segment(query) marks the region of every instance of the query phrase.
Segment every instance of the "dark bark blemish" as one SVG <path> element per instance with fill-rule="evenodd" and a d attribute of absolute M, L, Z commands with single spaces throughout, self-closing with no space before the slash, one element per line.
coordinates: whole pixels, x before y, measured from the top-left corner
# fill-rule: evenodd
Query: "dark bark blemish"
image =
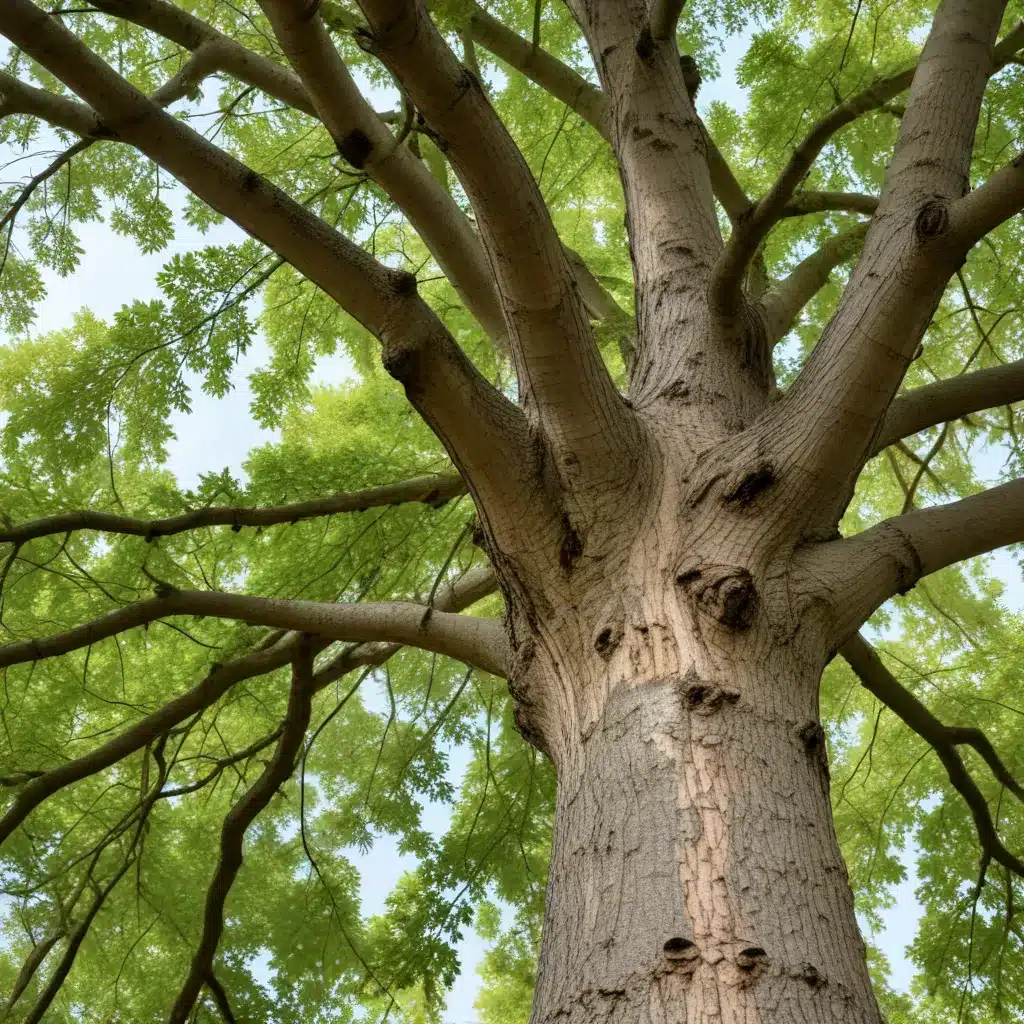
<path fill-rule="evenodd" d="M 584 545 L 581 536 L 572 524 L 568 514 L 562 514 L 562 527 L 563 535 L 559 555 L 560 565 L 567 575 L 571 574 L 576 563 L 583 553 Z"/>
<path fill-rule="evenodd" d="M 248 192 L 255 191 L 259 186 L 261 182 L 261 177 L 257 172 L 249 170 L 245 175 L 243 182 L 243 189 Z"/>
<path fill-rule="evenodd" d="M 810 963 L 801 964 L 800 977 L 811 989 L 817 989 L 826 984 L 827 979 Z"/>
<path fill-rule="evenodd" d="M 655 136 L 651 142 L 651 148 L 659 152 L 668 152 L 674 150 L 676 147 L 675 143 L 670 140 Z"/>
<path fill-rule="evenodd" d="M 949 228 L 949 215 L 948 204 L 940 198 L 933 198 L 925 203 L 919 211 L 915 223 L 915 229 L 918 236 L 922 241 L 928 241 L 943 235 Z"/>
<path fill-rule="evenodd" d="M 118 132 L 101 121 L 97 121 L 94 127 L 90 133 L 90 137 L 99 140 L 111 140 L 119 138 Z"/>
<path fill-rule="evenodd" d="M 758 602 L 757 590 L 750 572 L 743 567 L 729 566 L 709 566 L 702 569 L 691 569 L 676 576 L 676 582 L 692 594 L 699 608 L 726 627 L 736 630 L 745 630 L 752 625 L 756 614 Z"/>
<path fill-rule="evenodd" d="M 397 296 L 404 297 L 416 294 L 417 290 L 418 282 L 415 274 L 407 271 L 394 271 L 392 278 L 392 289 Z"/>
<path fill-rule="evenodd" d="M 698 66 L 693 56 L 689 54 L 680 54 L 680 67 L 682 72 L 684 84 L 691 101 L 694 100 L 702 82 L 702 77 Z"/>
<path fill-rule="evenodd" d="M 746 947 L 737 956 L 735 962 L 740 974 L 740 982 L 741 986 L 749 985 L 762 975 L 770 963 L 765 950 L 760 947 Z"/>
<path fill-rule="evenodd" d="M 681 693 L 683 705 L 691 714 L 709 716 L 716 713 L 726 705 L 732 705 L 738 702 L 740 695 L 738 691 L 701 679 L 692 668 L 682 680 Z"/>
<path fill-rule="evenodd" d="M 341 156 L 356 169 L 362 169 L 373 148 L 373 144 L 367 135 L 359 129 L 355 129 L 337 142 L 337 147 Z"/>
<path fill-rule="evenodd" d="M 758 496 L 774 484 L 777 478 L 774 468 L 770 462 L 765 461 L 743 475 L 739 482 L 726 494 L 724 500 L 728 503 L 735 503 L 743 507 L 749 506 Z"/>
<path fill-rule="evenodd" d="M 642 141 L 653 136 L 654 132 L 649 129 L 638 127 L 640 126 L 635 126 L 632 131 L 632 138 L 637 141 Z"/>
<path fill-rule="evenodd" d="M 620 627 L 610 625 L 604 627 L 597 635 L 594 642 L 594 648 L 601 658 L 608 660 L 622 641 L 622 631 Z"/>
<path fill-rule="evenodd" d="M 638 56 L 642 61 L 646 62 L 651 60 L 655 51 L 655 43 L 649 25 L 645 25 L 639 34 L 635 44 L 635 49 Z"/>
<path fill-rule="evenodd" d="M 800 740 L 804 747 L 809 753 L 816 754 L 821 751 L 824 745 L 825 735 L 822 727 L 818 722 L 810 721 L 801 727 L 798 733 Z"/>

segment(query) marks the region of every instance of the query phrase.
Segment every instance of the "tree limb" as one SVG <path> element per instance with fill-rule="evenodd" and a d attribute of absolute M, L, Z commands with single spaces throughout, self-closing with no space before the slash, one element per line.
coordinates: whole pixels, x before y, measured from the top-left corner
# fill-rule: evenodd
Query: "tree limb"
<path fill-rule="evenodd" d="M 506 673 L 507 653 L 503 628 L 493 620 L 442 612 L 426 615 L 427 607 L 413 602 L 377 602 L 344 604 L 257 597 L 213 591 L 184 591 L 167 588 L 161 596 L 126 606 L 69 631 L 39 640 L 22 641 L 0 647 L 0 667 L 14 665 L 62 655 L 131 629 L 171 616 L 192 615 L 234 619 L 256 625 L 303 632 L 329 640 L 396 643 L 423 648 L 461 660 L 498 675 Z"/>
<path fill-rule="evenodd" d="M 403 3 L 398 0 L 360 0 L 370 30 L 356 36 L 363 46 L 387 64 L 433 131 L 446 143 L 446 152 L 469 196 L 494 272 L 506 317 L 523 401 L 542 420 L 557 451 L 561 445 L 576 456 L 582 473 L 606 477 L 612 464 L 609 452 L 625 453 L 634 438 L 637 424 L 623 405 L 597 349 L 593 333 L 548 210 L 529 167 L 474 76 L 460 64 L 420 3 Z M 602 431 L 592 429 L 596 415 L 602 422 Z"/>
<path fill-rule="evenodd" d="M 189 971 L 168 1018 L 169 1024 L 186 1024 L 203 984 L 216 984 L 213 974 L 213 963 L 224 926 L 224 908 L 227 896 L 243 862 L 243 840 L 247 829 L 293 772 L 310 719 L 312 699 L 315 692 L 312 668 L 313 656 L 308 643 L 301 646 L 293 666 L 292 683 L 283 728 L 272 759 L 256 781 L 226 815 L 221 831 L 220 854 L 207 894 L 202 934 Z"/>
<path fill-rule="evenodd" d="M 949 231 L 949 206 L 965 192 L 982 97 L 1004 44 L 993 47 L 1003 9 L 1002 0 L 944 0 L 937 12 L 913 80 L 894 155 L 888 169 L 879 208 L 865 238 L 863 254 L 822 337 L 789 390 L 764 419 L 763 428 L 769 437 L 801 437 L 799 449 L 780 454 L 779 460 L 799 467 L 805 501 L 808 479 L 817 481 L 810 489 L 822 499 L 822 515 L 831 518 L 844 504 L 852 478 L 871 455 L 872 440 L 947 286 L 966 252 Z"/>
<path fill-rule="evenodd" d="M 781 213 L 781 217 L 791 217 L 823 212 L 840 211 L 872 215 L 878 207 L 879 197 L 868 194 L 826 191 L 800 190 L 787 202 Z"/>
<path fill-rule="evenodd" d="M 1024 210 L 1024 151 L 994 174 L 982 185 L 954 203 L 950 211 L 950 232 L 957 240 L 960 246 L 966 250 L 1002 223 Z"/>
<path fill-rule="evenodd" d="M 910 590 L 919 580 L 948 566 L 1007 545 L 1024 542 L 1024 479 L 1018 479 L 954 502 L 928 507 L 890 518 L 850 538 L 809 545 L 798 551 L 797 562 L 831 597 L 835 635 L 841 641 L 857 629 L 886 599 Z"/>
<path fill-rule="evenodd" d="M 223 665 L 214 664 L 201 682 L 126 729 L 93 751 L 44 772 L 26 776 L 25 784 L 0 821 L 0 844 L 45 800 L 67 786 L 102 771 L 149 744 L 193 715 L 212 705 L 238 682 L 273 671 L 289 663 L 295 656 L 302 634 L 285 633 L 263 648 Z M 457 613 L 496 590 L 496 582 L 490 566 L 471 571 L 435 595 L 434 611 Z M 317 672 L 318 690 L 357 667 L 381 665 L 401 649 L 401 644 L 361 644 L 346 649 Z M 329 646 L 331 641 L 314 641 L 314 648 L 319 651 Z"/>
<path fill-rule="evenodd" d="M 0 31 L 92 105 L 103 124 L 104 136 L 129 143 L 175 176 L 192 192 L 278 253 L 382 340 L 384 367 L 404 385 L 411 402 L 441 438 L 474 487 L 493 485 L 502 499 L 508 497 L 509 473 L 486 477 L 499 451 L 516 466 L 515 452 L 527 442 L 525 416 L 480 375 L 429 307 L 416 295 L 414 276 L 387 267 L 274 186 L 141 94 L 54 19 L 29 0 L 11 0 L 0 7 Z"/>
<path fill-rule="evenodd" d="M 244 527 L 262 528 L 284 523 L 295 523 L 312 518 L 418 501 L 436 507 L 466 492 L 465 482 L 456 474 L 432 474 L 367 490 L 337 494 L 331 497 L 266 508 L 226 507 L 209 507 L 161 519 L 143 519 L 90 510 L 83 510 L 57 514 L 6 528 L 0 527 L 0 542 L 20 545 L 37 538 L 83 530 L 144 537 L 147 541 L 196 529 L 217 526 L 230 526 L 235 532 Z"/>
<path fill-rule="evenodd" d="M 907 391 L 898 396 L 890 406 L 874 444 L 873 454 L 901 439 L 938 424 L 951 421 L 979 411 L 1024 401 L 1024 358 L 1013 362 L 957 376 Z"/>
<path fill-rule="evenodd" d="M 607 112 L 605 98 L 600 90 L 567 65 L 558 60 L 542 48 L 533 46 L 530 41 L 522 38 L 474 2 L 471 7 L 469 30 L 474 40 L 556 98 L 568 106 L 608 139 Z"/>
<path fill-rule="evenodd" d="M 827 284 L 832 272 L 836 267 L 852 258 L 861 248 L 868 227 L 865 223 L 828 239 L 820 248 L 798 264 L 787 278 L 776 283 L 761 299 L 770 343 L 774 345 L 787 334 L 804 306 Z"/>
<path fill-rule="evenodd" d="M 715 269 L 713 293 L 716 302 L 724 306 L 734 304 L 748 263 L 757 247 L 781 216 L 786 216 L 800 183 L 804 180 L 824 147 L 835 133 L 865 113 L 880 108 L 895 96 L 911 87 L 919 67 L 931 73 L 929 62 L 934 62 L 936 48 L 958 49 L 944 33 L 943 25 L 957 18 L 978 18 L 977 10 L 956 12 L 952 3 L 944 5 L 934 22 L 940 31 L 932 34 L 919 63 L 879 79 L 866 88 L 841 102 L 815 123 L 796 149 L 770 189 L 732 236 Z M 993 64 L 980 63 L 982 82 L 1009 61 L 1015 52 L 1024 45 L 1024 23 L 1020 23 L 995 47 Z M 969 91 L 956 99 L 965 101 L 964 114 L 973 126 L 977 111 L 971 116 L 967 109 L 980 103 L 980 92 L 977 98 Z M 1000 18 L 996 3 L 989 6 L 984 22 L 997 28 Z M 902 138 L 913 137 L 904 124 Z M 960 51 L 972 36 L 960 40 Z M 1001 181 L 999 188 L 1001 196 L 1006 191 Z M 955 144 L 949 147 L 955 151 L 963 147 Z"/>
<path fill-rule="evenodd" d="M 650 28 L 651 36 L 656 40 L 666 40 L 675 38 L 677 21 L 685 5 L 685 0 L 652 0 L 650 8 Z"/>
<path fill-rule="evenodd" d="M 946 726 L 915 696 L 903 687 L 885 666 L 872 646 L 859 634 L 855 634 L 839 651 L 866 688 L 934 749 L 946 769 L 950 782 L 966 802 L 975 824 L 984 856 L 994 860 L 1019 876 L 1024 877 L 1024 861 L 1009 852 L 998 837 L 985 797 L 968 771 L 956 748 L 964 744 L 971 745 L 980 753 L 999 782 L 1024 801 L 1024 791 L 999 758 L 987 737 L 979 729 Z"/>

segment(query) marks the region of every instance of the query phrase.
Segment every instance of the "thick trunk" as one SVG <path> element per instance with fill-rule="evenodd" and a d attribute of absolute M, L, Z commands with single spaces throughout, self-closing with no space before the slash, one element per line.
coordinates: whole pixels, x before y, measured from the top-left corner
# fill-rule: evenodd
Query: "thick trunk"
<path fill-rule="evenodd" d="M 800 663 L 791 643 L 760 656 L 721 664 L 713 684 L 692 670 L 654 680 L 621 678 L 612 686 L 599 716 L 565 741 L 558 758 L 558 802 L 544 936 L 532 1024 L 558 1021 L 704 1022 L 874 1024 L 880 1020 L 870 984 L 846 873 L 832 825 L 822 732 L 817 720 L 817 667 Z"/>

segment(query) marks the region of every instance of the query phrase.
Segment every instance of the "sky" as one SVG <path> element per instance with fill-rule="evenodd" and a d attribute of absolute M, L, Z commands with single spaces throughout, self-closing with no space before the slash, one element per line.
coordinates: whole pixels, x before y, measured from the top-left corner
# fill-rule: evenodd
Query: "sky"
<path fill-rule="evenodd" d="M 124 302 L 157 298 L 156 273 L 173 254 L 201 248 L 214 242 L 236 241 L 244 237 L 233 226 L 222 226 L 204 235 L 180 221 L 176 235 L 167 250 L 149 256 L 139 253 L 133 243 L 115 234 L 104 223 L 83 225 L 79 231 L 85 255 L 77 271 L 64 280 L 46 272 L 47 298 L 41 305 L 34 332 L 43 333 L 69 326 L 75 313 L 85 307 L 108 321 Z M 170 443 L 168 465 L 184 488 L 194 486 L 202 473 L 228 468 L 237 476 L 249 451 L 273 439 L 276 433 L 256 426 L 248 410 L 251 397 L 247 376 L 267 359 L 267 347 L 258 340 L 232 371 L 233 390 L 223 399 L 213 398 L 194 388 L 192 413 L 172 415 L 175 439 Z M 907 853 L 908 878 L 894 889 L 895 906 L 883 915 L 885 928 L 872 939 L 887 955 L 893 968 L 892 981 L 897 990 L 907 988 L 912 969 L 902 950 L 912 940 L 920 912 L 914 893 L 913 850 Z M 383 908 L 384 899 L 402 872 L 414 866 L 413 858 L 400 856 L 392 840 L 381 840 L 366 856 L 351 855 L 363 874 L 362 895 L 364 911 L 370 914 Z M 445 1020 L 451 1024 L 469 1024 L 477 1019 L 472 1005 L 479 982 L 475 969 L 484 951 L 482 942 L 472 933 L 461 945 L 462 973 L 449 997 Z M 745 107 L 745 97 L 735 82 L 735 65 L 747 47 L 749 32 L 730 42 L 722 56 L 720 78 L 702 84 L 698 105 L 704 109 L 714 100 L 723 100 L 736 107 Z M 1008 603 L 1018 610 L 1024 609 L 1024 587 L 1019 566 L 1005 553 L 994 558 L 994 570 L 1006 582 Z M 351 366 L 341 354 L 320 359 L 314 377 L 315 384 L 339 384 L 351 373 Z M 440 833 L 446 822 L 443 808 L 427 807 L 424 826 Z M 986 474 L 994 477 L 998 469 L 998 452 L 985 455 Z M 452 759 L 452 774 L 458 777 L 467 760 L 456 750 Z M 387 107 L 387 98 L 378 93 L 370 97 L 377 109 Z"/>

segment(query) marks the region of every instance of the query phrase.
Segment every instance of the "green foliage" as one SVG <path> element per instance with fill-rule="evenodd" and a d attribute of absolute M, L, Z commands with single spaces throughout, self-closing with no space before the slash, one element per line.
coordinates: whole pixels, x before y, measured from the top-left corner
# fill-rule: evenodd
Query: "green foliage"
<path fill-rule="evenodd" d="M 379 365 L 377 342 L 321 292 L 125 147 L 96 144 L 33 193 L 10 236 L 0 276 L 0 324 L 10 340 L 0 351 L 0 511 L 13 523 L 80 507 L 160 518 L 212 504 L 277 505 L 377 485 L 448 466 L 442 448 Z M 518 1024 L 528 1015 L 543 906 L 554 795 L 553 770 L 515 731 L 505 683 L 408 649 L 365 676 L 347 677 L 317 695 L 305 761 L 249 834 L 216 967 L 239 1019 L 314 1022 L 390 1017 L 435 1024 L 459 967 L 455 946 L 474 926 L 489 944 L 477 1008 L 484 1024 Z M 279 671 L 244 682 L 168 738 L 48 800 L 6 845 L 0 991 L 9 991 L 32 944 L 64 930 L 127 858 L 131 865 L 95 922 L 48 1021 L 158 1021 L 196 946 L 220 822 L 269 751 L 227 762 L 275 730 L 286 707 L 287 678 Z M 971 819 L 935 756 L 834 661 L 823 684 L 836 821 L 862 918 L 876 924 L 916 854 L 924 916 L 910 955 L 918 972 L 911 995 L 889 991 L 885 959 L 873 950 L 871 967 L 890 1024 L 1020 1020 L 1023 1011 L 1021 890 L 993 868 L 977 900 L 978 846 Z M 483 559 L 470 542 L 471 503 L 465 498 L 438 508 L 410 504 L 253 531 L 210 528 L 156 541 L 79 532 L 30 542 L 3 567 L 3 642 L 65 630 L 152 592 L 151 575 L 177 586 L 320 600 L 427 599 L 441 575 L 453 580 Z M 697 0 L 687 6 L 679 37 L 711 82 L 743 32 L 750 43 L 737 74 L 750 102 L 741 110 L 717 100 L 704 110 L 709 128 L 750 194 L 764 192 L 806 129 L 836 101 L 913 59 L 933 8 L 923 3 Z M 42 770 L 87 752 L 262 640 L 258 630 L 216 620 L 159 622 L 66 657 L 5 670 L 0 704 L 0 777 Z M 343 164 L 323 127 L 225 78 L 177 108 L 224 147 L 389 263 L 416 272 L 425 296 L 481 371 L 506 389 L 513 378 L 398 211 L 359 171 Z M 947 723 L 980 724 L 1018 775 L 1024 774 L 1021 734 L 1024 622 L 1010 612 L 989 567 L 982 562 L 945 571 L 890 606 L 872 623 L 889 667 Z M 574 112 L 479 50 L 490 96 L 533 170 L 565 243 L 577 251 L 629 315 L 634 305 L 618 172 L 606 145 Z M 993 477 L 1024 474 L 1020 412 L 1004 408 L 922 434 L 867 467 L 843 525 L 847 533 L 917 504 L 971 494 Z M 1024 356 L 1023 223 L 1018 217 L 975 250 L 944 298 L 906 387 Z M 75 227 L 101 220 L 147 253 L 166 252 L 158 300 L 126 302 L 109 324 L 83 310 L 70 328 L 41 337 L 31 333 L 33 310 L 44 297 L 42 269 L 69 275 L 84 257 Z M 173 415 L 190 411 L 193 387 L 223 397 L 239 360 L 259 336 L 270 354 L 251 376 L 253 421 L 278 433 L 250 454 L 241 479 L 215 471 L 189 492 L 165 469 Z M 838 134 L 804 184 L 809 188 L 877 192 L 899 121 L 894 111 L 875 111 Z M 75 31 L 142 89 L 152 92 L 184 59 L 169 42 L 86 10 L 76 15 Z M 994 80 L 982 117 L 973 175 L 984 180 L 1021 136 L 1024 67 L 1010 66 Z M 856 217 L 830 212 L 784 221 L 765 246 L 766 271 L 776 278 Z M 784 386 L 813 347 L 837 302 L 844 270 L 810 303 L 779 353 L 778 376 Z M 278 60 L 256 3 L 181 2 L 254 51 Z M 359 866 L 388 840 L 413 864 L 375 914 L 363 913 Z M 0 143 L 14 156 L 35 152 L 34 172 L 71 141 L 22 116 L 0 119 Z M 543 47 L 594 79 L 568 11 L 543 6 Z M 1024 819 L 974 757 L 967 755 L 1012 849 L 1024 849 Z M 356 76 L 394 103 L 391 79 L 344 33 L 336 40 Z M 417 143 L 432 174 L 466 205 L 441 151 L 424 135 Z M 488 10 L 528 38 L 535 5 L 503 0 Z M 168 786 L 143 824 L 133 812 L 164 758 Z M 433 9 L 451 36 L 468 18 L 463 3 L 447 0 Z M 597 327 L 603 352 L 621 376 L 617 321 Z M 333 389 L 314 385 L 315 370 L 344 359 L 349 381 Z M 206 233 L 203 249 L 169 252 L 181 223 Z M 0 194 L 3 209 L 21 192 L 12 185 Z M 35 67 L 39 83 L 61 92 L 54 79 Z M 496 597 L 474 610 L 498 615 Z M 197 1019 L 219 1020 L 210 1002 Z"/>

